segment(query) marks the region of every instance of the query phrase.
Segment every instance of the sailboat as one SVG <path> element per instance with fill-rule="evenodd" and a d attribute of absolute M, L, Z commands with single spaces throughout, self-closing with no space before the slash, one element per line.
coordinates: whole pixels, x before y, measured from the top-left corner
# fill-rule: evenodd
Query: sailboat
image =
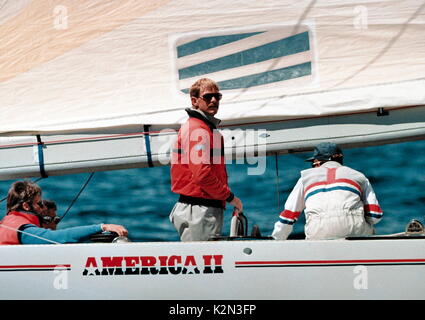
<path fill-rule="evenodd" d="M 280 1 L 213 0 L 206 3 L 192 0 L 118 1 L 57 0 L 43 1 L 16 0 L 3 3 L 0 9 L 0 180 L 42 177 L 100 171 L 170 165 L 170 154 L 178 129 L 187 118 L 188 88 L 198 78 L 207 77 L 217 81 L 223 94 L 220 110 L 220 130 L 224 136 L 226 157 L 238 159 L 308 151 L 321 141 L 334 141 L 344 148 L 361 147 L 425 139 L 425 37 L 424 30 L 425 4 L 419 1 Z M 210 241 L 188 242 L 128 242 L 124 241 L 42 245 L 0 246 L 0 299 L 218 299 L 249 299 L 425 299 L 425 241 L 422 223 L 415 221 L 399 234 L 328 240 L 293 240 L 279 241 L 244 231 Z"/>

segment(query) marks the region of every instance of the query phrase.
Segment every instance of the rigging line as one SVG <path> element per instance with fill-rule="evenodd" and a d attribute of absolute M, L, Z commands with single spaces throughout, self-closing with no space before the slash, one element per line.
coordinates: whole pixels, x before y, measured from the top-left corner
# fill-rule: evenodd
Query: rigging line
<path fill-rule="evenodd" d="M 36 183 L 42 179 L 45 179 L 42 177 L 37 178 L 34 182 Z M 9 197 L 7 196 L 3 198 L 0 200 L 0 203 L 4 201 Z"/>
<path fill-rule="evenodd" d="M 402 36 L 410 24 L 417 16 L 421 14 L 421 12 L 425 7 L 425 3 L 423 3 L 409 18 L 406 22 L 402 24 L 400 29 L 396 35 L 390 39 L 385 47 L 374 57 L 366 64 L 358 70 L 353 74 L 334 85 L 332 88 L 339 87 L 359 74 L 368 68 L 368 67 L 376 62 L 389 51 L 392 47 Z"/>
<path fill-rule="evenodd" d="M 278 156 L 278 153 L 276 153 L 275 156 L 275 161 L 276 179 L 276 183 L 277 201 L 277 206 L 279 213 L 280 211 L 280 198 L 279 191 L 280 187 L 279 176 Z"/>
<path fill-rule="evenodd" d="M 60 218 L 62 220 L 72 207 L 78 198 L 86 187 L 93 176 L 94 174 L 94 172 L 92 172 L 80 190 L 76 196 L 72 201 L 65 212 Z"/>
<path fill-rule="evenodd" d="M 0 223 L 0 227 L 11 230 L 19 232 L 23 234 L 37 238 L 54 244 L 61 244 L 61 243 L 45 238 L 29 233 L 18 229 L 12 228 L 12 227 L 1 224 Z"/>

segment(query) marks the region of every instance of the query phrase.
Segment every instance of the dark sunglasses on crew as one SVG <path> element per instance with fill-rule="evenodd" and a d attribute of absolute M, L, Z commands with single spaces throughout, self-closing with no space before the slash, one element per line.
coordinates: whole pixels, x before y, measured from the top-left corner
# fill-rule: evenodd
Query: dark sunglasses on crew
<path fill-rule="evenodd" d="M 52 223 L 58 224 L 61 220 L 62 219 L 58 216 L 53 216 L 55 217 L 49 216 L 42 216 L 43 222 L 47 224 Z"/>
<path fill-rule="evenodd" d="M 312 168 L 314 168 L 319 166 L 323 163 L 321 162 L 312 162 L 311 165 Z"/>
<path fill-rule="evenodd" d="M 199 97 L 207 101 L 210 101 L 213 97 L 217 100 L 221 100 L 222 96 L 222 94 L 220 93 L 209 93 L 205 94 Z"/>

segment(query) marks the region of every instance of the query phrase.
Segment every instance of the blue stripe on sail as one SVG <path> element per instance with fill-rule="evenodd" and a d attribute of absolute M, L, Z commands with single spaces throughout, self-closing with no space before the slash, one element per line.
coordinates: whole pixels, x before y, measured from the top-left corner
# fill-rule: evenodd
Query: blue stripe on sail
<path fill-rule="evenodd" d="M 311 62 L 306 62 L 306 63 L 284 68 L 274 70 L 252 75 L 228 80 L 223 81 L 218 83 L 221 90 L 229 90 L 241 88 L 247 88 L 271 83 L 281 81 L 287 80 L 304 76 L 311 74 Z"/>
<path fill-rule="evenodd" d="M 253 48 L 219 58 L 184 68 L 179 70 L 179 79 L 185 79 L 219 71 L 243 66 L 256 63 L 297 53 L 307 51 L 310 49 L 308 31 Z"/>
<path fill-rule="evenodd" d="M 338 187 L 326 188 L 316 189 L 316 190 L 311 192 L 306 196 L 305 200 L 314 195 L 321 192 L 327 192 L 337 190 L 343 190 L 352 192 L 356 194 L 360 197 L 361 196 L 359 191 L 355 189 L 348 187 L 340 186 L 336 186 Z"/>
<path fill-rule="evenodd" d="M 265 32 L 263 31 L 259 32 L 245 33 L 240 34 L 226 35 L 220 36 L 204 37 L 190 42 L 177 47 L 177 57 L 179 58 L 199 52 L 226 44 L 233 42 L 252 36 L 263 33 Z"/>
<path fill-rule="evenodd" d="M 287 80 L 304 76 L 311 74 L 311 62 L 307 62 L 301 64 L 256 74 L 233 79 L 231 79 L 219 82 L 220 90 L 229 90 L 243 88 L 247 88 Z M 189 93 L 189 89 L 180 90 L 185 93 Z"/>

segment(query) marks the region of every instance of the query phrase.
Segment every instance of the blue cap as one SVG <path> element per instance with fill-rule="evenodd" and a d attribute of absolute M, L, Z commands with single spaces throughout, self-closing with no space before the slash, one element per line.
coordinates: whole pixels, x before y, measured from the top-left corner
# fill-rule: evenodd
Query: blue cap
<path fill-rule="evenodd" d="M 313 156 L 305 160 L 306 161 L 312 161 L 315 159 L 322 161 L 326 161 L 331 160 L 331 157 L 336 154 L 343 154 L 342 150 L 341 150 L 337 144 L 329 142 L 325 142 L 318 144 L 315 148 L 313 154 Z"/>

